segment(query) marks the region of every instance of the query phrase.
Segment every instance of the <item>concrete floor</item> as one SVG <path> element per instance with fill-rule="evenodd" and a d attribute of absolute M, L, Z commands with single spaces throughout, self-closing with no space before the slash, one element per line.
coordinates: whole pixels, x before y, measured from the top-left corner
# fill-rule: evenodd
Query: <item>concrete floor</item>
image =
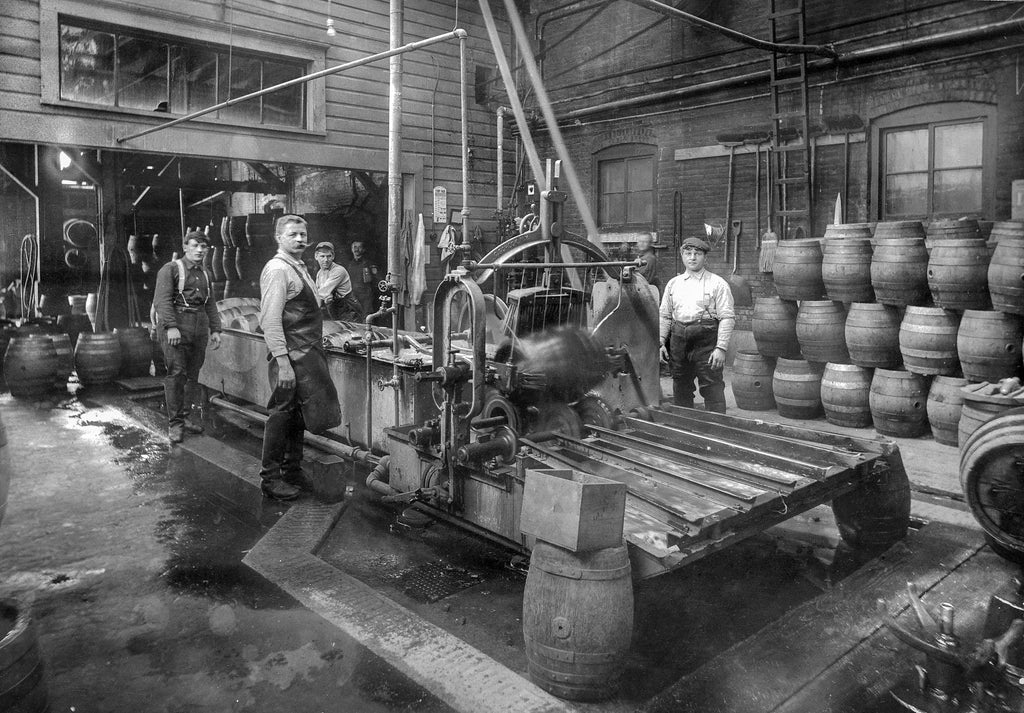
<path fill-rule="evenodd" d="M 572 706 L 546 695 L 520 677 L 525 669 L 518 618 L 523 578 L 510 554 L 441 528 L 416 534 L 391 528 L 393 512 L 369 501 L 362 490 L 341 504 L 281 506 L 263 500 L 254 489 L 255 438 L 216 439 L 206 435 L 169 449 L 158 419 L 116 389 L 30 405 L 0 395 L 0 407 L 15 468 L 8 512 L 0 528 L 0 594 L 27 599 L 38 622 L 52 711 L 244 711 L 641 710 L 656 694 L 803 602 L 810 602 L 847 573 L 829 567 L 832 556 L 800 541 L 801 533 L 769 533 L 637 590 L 637 634 L 621 695 L 598 706 Z M 976 533 L 978 528 L 960 500 L 955 449 L 924 439 L 898 439 L 915 491 L 915 523 L 942 522 Z M 446 562 L 480 581 L 436 602 L 421 601 L 398 580 L 412 563 Z M 266 534 L 289 530 L 305 538 L 325 521 L 327 534 L 296 558 Z M 812 513 L 805 521 L 820 546 L 821 518 Z M 731 411 L 735 414 L 807 426 L 776 415 Z M 840 431 L 823 420 L 809 425 Z M 871 429 L 846 429 L 865 437 Z"/>

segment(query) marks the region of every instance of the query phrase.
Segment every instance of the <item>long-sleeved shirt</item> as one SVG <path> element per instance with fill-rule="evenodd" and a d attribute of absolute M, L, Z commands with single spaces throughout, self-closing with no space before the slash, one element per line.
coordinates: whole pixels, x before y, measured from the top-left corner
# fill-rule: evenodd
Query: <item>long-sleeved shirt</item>
<path fill-rule="evenodd" d="M 673 322 L 688 323 L 703 319 L 719 319 L 717 342 L 716 346 L 726 351 L 735 325 L 734 301 L 731 290 L 727 282 L 719 276 L 703 269 L 698 273 L 685 272 L 672 278 L 665 287 L 660 307 L 659 324 L 660 343 L 665 345 Z"/>
<path fill-rule="evenodd" d="M 315 283 L 310 276 L 304 263 L 279 250 L 265 265 L 260 276 L 261 303 L 260 308 L 260 326 L 263 332 L 264 340 L 272 356 L 276 357 L 288 354 L 288 350 L 282 322 L 282 316 L 286 302 L 297 297 L 305 286 L 309 287 L 317 298 L 318 303 L 322 303 Z M 295 266 L 299 274 L 291 267 Z"/>
<path fill-rule="evenodd" d="M 315 280 L 318 292 L 322 301 L 329 302 L 337 298 L 342 298 L 352 293 L 352 284 L 347 270 L 339 264 L 332 262 L 329 268 L 318 270 Z"/>
<path fill-rule="evenodd" d="M 181 264 L 185 266 L 186 272 L 184 289 L 179 291 L 179 278 L 177 264 L 174 260 L 167 263 L 158 271 L 154 289 L 153 304 L 161 326 L 165 329 L 178 328 L 176 306 L 192 308 L 205 311 L 208 317 L 211 333 L 223 330 L 216 302 L 210 299 L 211 286 L 200 264 L 192 262 L 186 257 L 181 257 Z"/>

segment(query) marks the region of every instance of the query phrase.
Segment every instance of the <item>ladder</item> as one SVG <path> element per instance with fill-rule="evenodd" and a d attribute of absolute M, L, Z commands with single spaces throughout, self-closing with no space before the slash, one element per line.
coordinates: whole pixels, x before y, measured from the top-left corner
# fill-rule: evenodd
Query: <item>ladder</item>
<path fill-rule="evenodd" d="M 807 71 L 807 54 L 781 54 L 773 51 L 770 56 L 770 93 L 771 101 L 773 168 L 770 187 L 777 192 L 779 209 L 774 212 L 781 220 L 779 238 L 811 237 L 811 220 L 813 213 L 812 174 L 812 148 L 809 133 Z M 770 0 L 769 17 L 770 40 L 775 43 L 790 43 L 805 44 L 804 0 Z"/>

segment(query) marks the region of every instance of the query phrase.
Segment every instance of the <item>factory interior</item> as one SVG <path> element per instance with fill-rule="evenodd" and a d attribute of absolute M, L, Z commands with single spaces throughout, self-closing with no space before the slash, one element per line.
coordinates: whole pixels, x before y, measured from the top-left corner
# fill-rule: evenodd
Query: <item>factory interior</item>
<path fill-rule="evenodd" d="M 1024 713 L 1024 2 L 983 1 L 661 0 L 182 0 L 171 8 L 153 0 L 10 0 L 0 44 L 0 486 L 0 712 L 411 712 Z"/>

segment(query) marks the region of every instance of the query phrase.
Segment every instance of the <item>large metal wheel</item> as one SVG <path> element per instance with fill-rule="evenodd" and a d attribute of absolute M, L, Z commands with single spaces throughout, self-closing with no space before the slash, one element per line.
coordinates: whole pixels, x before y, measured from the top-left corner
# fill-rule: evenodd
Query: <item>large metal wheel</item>
<path fill-rule="evenodd" d="M 572 405 L 584 425 L 592 425 L 608 429 L 615 428 L 615 417 L 613 411 L 604 399 L 594 394 L 588 394 Z"/>
<path fill-rule="evenodd" d="M 554 432 L 575 438 L 582 437 L 582 423 L 578 414 L 567 404 L 555 402 L 547 402 L 538 405 L 536 414 L 532 421 L 530 432 Z"/>
<path fill-rule="evenodd" d="M 960 472 L 961 484 L 970 508 L 994 550 L 1006 559 L 1019 563 L 1024 561 L 1024 408 L 1016 408 L 1007 411 L 976 429 L 961 448 Z"/>
<path fill-rule="evenodd" d="M 911 497 L 909 480 L 898 453 L 877 463 L 871 477 L 859 487 L 834 499 L 832 503 L 833 512 L 842 538 L 850 546 L 860 550 L 879 551 L 889 547 L 905 537 L 909 525 Z"/>

